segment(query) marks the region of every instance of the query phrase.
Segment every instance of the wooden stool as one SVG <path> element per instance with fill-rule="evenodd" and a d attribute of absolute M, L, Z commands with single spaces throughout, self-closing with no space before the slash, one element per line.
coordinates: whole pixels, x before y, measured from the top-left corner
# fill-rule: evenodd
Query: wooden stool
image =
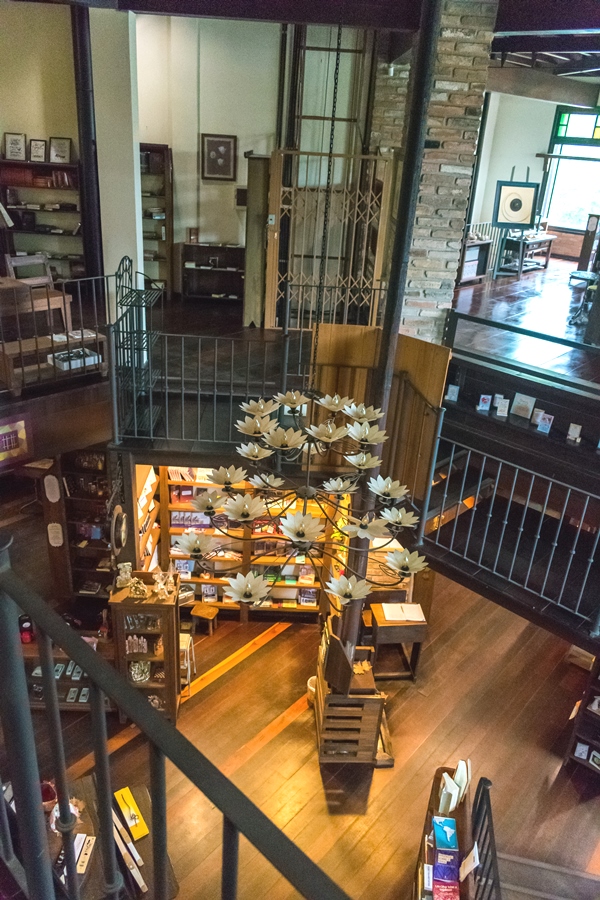
<path fill-rule="evenodd" d="M 195 634 L 196 620 L 202 619 L 208 622 L 208 635 L 212 637 L 213 629 L 217 629 L 217 624 L 218 608 L 214 607 L 209 604 L 202 602 L 195 604 L 192 608 L 191 612 L 194 624 L 194 632 Z"/>
<path fill-rule="evenodd" d="M 415 681 L 421 645 L 427 634 L 427 622 L 404 622 L 387 620 L 384 614 L 382 604 L 371 603 L 373 635 L 372 642 L 375 648 L 375 655 L 373 663 L 373 673 L 375 679 L 408 679 Z M 385 644 L 395 645 L 398 649 L 403 665 L 403 670 L 391 672 L 379 672 L 375 669 L 379 648 Z M 409 659 L 404 651 L 403 644 L 412 644 L 411 654 Z"/>

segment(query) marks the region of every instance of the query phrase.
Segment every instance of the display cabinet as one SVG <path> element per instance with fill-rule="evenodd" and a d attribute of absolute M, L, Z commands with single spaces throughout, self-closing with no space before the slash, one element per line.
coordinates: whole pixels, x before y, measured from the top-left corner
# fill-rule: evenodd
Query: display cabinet
<path fill-rule="evenodd" d="M 0 160 L 0 199 L 13 222 L 13 227 L 7 230 L 8 251 L 11 255 L 44 253 L 50 261 L 55 279 L 81 278 L 85 276 L 79 191 L 79 164 L 65 164 Z"/>
<path fill-rule="evenodd" d="M 600 774 L 600 657 L 597 657 L 594 661 L 586 687 L 582 698 L 576 707 L 573 730 L 565 758 L 565 762 L 572 760 L 587 768 Z"/>
<path fill-rule="evenodd" d="M 245 248 L 233 245 L 222 245 L 185 243 L 180 246 L 180 264 L 181 268 L 180 279 L 183 299 L 214 299 L 226 301 L 231 300 L 243 300 L 244 294 Z"/>
<path fill-rule="evenodd" d="M 89 710 L 90 682 L 85 672 L 78 666 L 59 648 L 55 646 L 52 652 L 55 667 L 54 671 L 60 710 L 75 711 Z M 38 647 L 35 642 L 22 645 L 31 709 L 45 709 L 42 675 Z M 114 645 L 112 641 L 101 641 L 84 633 L 85 638 L 107 662 L 114 663 Z M 108 697 L 104 700 L 107 709 L 114 709 Z"/>
<path fill-rule="evenodd" d="M 155 708 L 163 713 L 174 723 L 177 718 L 181 692 L 180 677 L 179 616 L 178 598 L 180 579 L 176 574 L 174 580 L 174 589 L 163 599 L 157 594 L 152 575 L 144 571 L 134 571 L 133 576 L 148 586 L 148 595 L 144 598 L 132 596 L 129 587 L 112 589 L 110 597 L 110 605 L 117 666 L 130 685 L 141 691 Z"/>
<path fill-rule="evenodd" d="M 475 240 L 468 240 L 463 245 L 458 277 L 457 281 L 459 285 L 470 283 L 481 282 L 485 277 L 489 268 L 492 243 L 491 239 L 484 238 Z"/>
<path fill-rule="evenodd" d="M 173 247 L 173 166 L 171 149 L 165 144 L 140 143 L 141 199 L 143 223 L 143 272 L 148 280 L 163 286 L 169 299 L 172 291 Z"/>

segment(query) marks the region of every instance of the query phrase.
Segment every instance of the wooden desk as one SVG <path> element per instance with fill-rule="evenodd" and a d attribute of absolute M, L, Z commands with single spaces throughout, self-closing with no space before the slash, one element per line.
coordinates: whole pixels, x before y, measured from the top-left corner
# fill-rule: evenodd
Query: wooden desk
<path fill-rule="evenodd" d="M 39 312 L 47 312 L 49 327 L 52 327 L 51 318 L 51 311 L 57 309 L 62 313 L 65 330 L 73 331 L 71 312 L 72 297 L 57 290 L 50 286 L 46 287 L 33 287 L 25 281 L 8 277 L 0 277 L 0 315 L 7 316 L 17 316 Z"/>
<path fill-rule="evenodd" d="M 543 233 L 538 236 L 530 238 L 523 237 L 519 238 L 505 237 L 501 244 L 495 274 L 517 274 L 520 281 L 523 271 L 547 269 L 552 251 L 552 244 L 557 235 Z M 509 262 L 504 262 L 504 254 L 508 250 L 516 253 L 514 260 Z M 542 254 L 542 261 L 535 258 L 537 254 Z"/>
<path fill-rule="evenodd" d="M 415 680 L 422 643 L 425 639 L 427 634 L 427 623 L 411 622 L 396 622 L 387 620 L 384 615 L 382 604 L 372 603 L 371 608 L 372 615 L 373 643 L 375 650 L 373 665 L 373 672 L 375 679 L 397 680 L 406 679 Z M 378 672 L 376 669 L 379 647 L 385 644 L 397 646 L 403 665 L 403 669 L 393 672 Z M 410 658 L 406 655 L 403 645 L 412 644 Z"/>

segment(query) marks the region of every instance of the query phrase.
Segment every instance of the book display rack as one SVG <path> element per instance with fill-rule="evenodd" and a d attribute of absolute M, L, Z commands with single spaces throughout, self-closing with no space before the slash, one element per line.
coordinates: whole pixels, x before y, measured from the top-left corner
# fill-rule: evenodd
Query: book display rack
<path fill-rule="evenodd" d="M 59 709 L 66 711 L 74 711 L 89 710 L 90 683 L 85 673 L 56 645 L 53 649 L 53 657 L 55 664 L 54 674 L 57 685 Z M 35 642 L 22 645 L 29 691 L 31 709 L 45 709 L 42 679 L 42 672 L 39 660 L 37 644 Z M 97 637 L 90 636 L 85 638 L 103 658 L 110 662 L 114 661 L 114 643 L 107 641 L 99 641 Z M 106 709 L 112 708 L 109 698 L 105 698 Z"/>
<path fill-rule="evenodd" d="M 600 656 L 594 661 L 586 687 L 582 698 L 575 707 L 574 726 L 568 749 L 565 758 L 565 763 L 572 760 L 595 772 L 600 774 Z"/>

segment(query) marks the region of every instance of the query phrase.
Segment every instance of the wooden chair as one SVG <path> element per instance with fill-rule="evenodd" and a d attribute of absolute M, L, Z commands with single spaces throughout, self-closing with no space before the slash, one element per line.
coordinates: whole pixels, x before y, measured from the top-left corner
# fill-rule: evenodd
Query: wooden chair
<path fill-rule="evenodd" d="M 23 256 L 13 256 L 6 254 L 5 259 L 8 276 L 19 280 L 23 285 L 27 285 L 29 289 L 26 293 L 14 292 L 12 296 L 5 297 L 0 306 L 0 313 L 8 316 L 39 312 L 46 312 L 48 320 L 48 326 L 52 331 L 52 310 L 57 309 L 62 313 L 64 327 L 66 331 L 72 331 L 71 303 L 72 297 L 54 288 L 52 276 L 47 256 L 42 254 Z M 34 276 L 19 278 L 18 273 L 19 268 L 42 267 L 43 273 Z"/>

